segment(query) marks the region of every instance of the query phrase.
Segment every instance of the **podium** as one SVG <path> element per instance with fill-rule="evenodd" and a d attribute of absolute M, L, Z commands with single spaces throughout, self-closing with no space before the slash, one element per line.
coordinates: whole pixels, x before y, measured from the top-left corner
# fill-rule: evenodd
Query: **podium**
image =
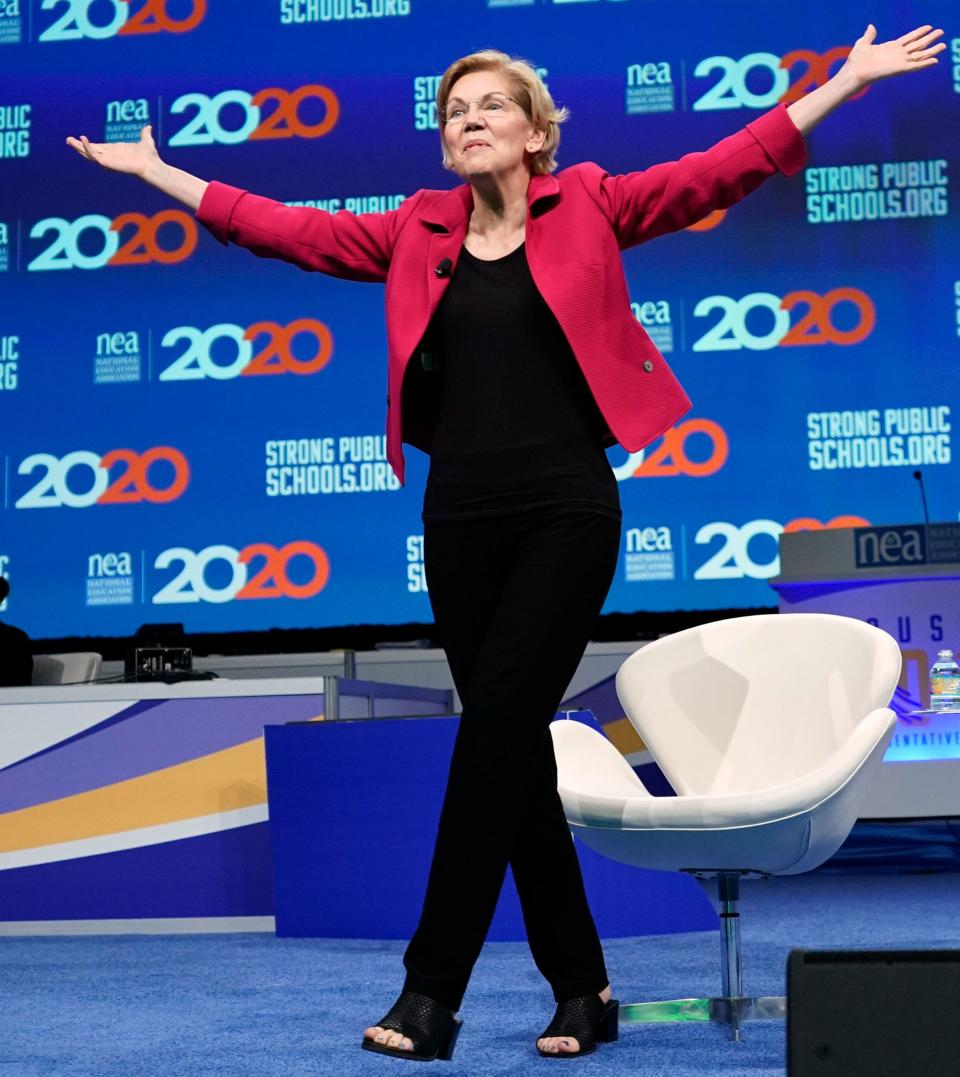
<path fill-rule="evenodd" d="M 960 523 L 936 523 L 786 532 L 780 538 L 780 575 L 769 581 L 778 593 L 780 612 L 822 612 L 854 617 L 882 628 L 900 643 L 904 669 L 891 706 L 898 715 L 897 727 L 878 779 L 869 792 L 862 811 L 863 818 L 916 818 L 960 815 L 960 712 L 930 712 L 928 671 L 941 648 L 960 650 Z"/>

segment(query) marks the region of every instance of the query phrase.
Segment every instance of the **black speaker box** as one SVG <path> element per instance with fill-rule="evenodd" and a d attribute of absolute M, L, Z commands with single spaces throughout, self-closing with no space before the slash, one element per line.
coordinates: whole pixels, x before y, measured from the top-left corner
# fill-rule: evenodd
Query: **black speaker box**
<path fill-rule="evenodd" d="M 795 951 L 789 955 L 787 973 L 788 1012 L 787 1019 L 788 1077 L 960 1077 L 960 951 Z"/>

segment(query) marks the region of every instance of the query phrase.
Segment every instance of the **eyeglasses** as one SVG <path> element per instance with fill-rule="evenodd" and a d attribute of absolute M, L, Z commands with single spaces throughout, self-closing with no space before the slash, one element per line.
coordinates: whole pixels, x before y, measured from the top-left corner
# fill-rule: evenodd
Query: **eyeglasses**
<path fill-rule="evenodd" d="M 445 125 L 455 125 L 463 122 L 467 118 L 471 104 L 477 104 L 481 112 L 488 117 L 510 109 L 509 102 L 516 102 L 513 98 L 500 92 L 492 92 L 485 95 L 479 100 L 467 102 L 457 99 L 448 102 L 442 117 Z"/>

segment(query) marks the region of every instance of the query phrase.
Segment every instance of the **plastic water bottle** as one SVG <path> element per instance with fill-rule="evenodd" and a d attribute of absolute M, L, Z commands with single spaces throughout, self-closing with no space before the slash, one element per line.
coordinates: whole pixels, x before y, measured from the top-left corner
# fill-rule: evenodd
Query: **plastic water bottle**
<path fill-rule="evenodd" d="M 954 658 L 953 650 L 945 649 L 939 651 L 937 659 L 930 670 L 930 709 L 936 711 L 960 710 L 960 666 Z"/>

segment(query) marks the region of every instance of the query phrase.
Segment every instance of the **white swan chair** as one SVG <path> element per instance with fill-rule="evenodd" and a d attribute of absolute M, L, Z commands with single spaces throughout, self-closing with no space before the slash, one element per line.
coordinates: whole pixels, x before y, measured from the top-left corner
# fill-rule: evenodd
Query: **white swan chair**
<path fill-rule="evenodd" d="M 721 905 L 722 997 L 621 1005 L 621 1021 L 713 1020 L 729 1026 L 732 1039 L 739 1039 L 741 1021 L 750 1017 L 783 1018 L 787 1006 L 783 997 L 749 998 L 743 994 L 737 901 L 740 877 L 794 874 L 816 868 L 838 849 L 854 825 L 867 783 L 880 765 L 895 726 L 895 715 L 887 706 L 900 676 L 901 656 L 894 638 L 869 624 L 841 616 L 797 613 L 732 618 L 685 630 L 644 646 L 621 665 L 616 678 L 617 692 L 627 716 L 676 792 L 674 797 L 651 796 L 626 760 L 604 736 L 574 719 L 551 723 L 558 768 L 558 786 L 567 819 L 576 838 L 609 858 L 640 867 L 688 872 L 702 879 L 718 879 Z"/>

